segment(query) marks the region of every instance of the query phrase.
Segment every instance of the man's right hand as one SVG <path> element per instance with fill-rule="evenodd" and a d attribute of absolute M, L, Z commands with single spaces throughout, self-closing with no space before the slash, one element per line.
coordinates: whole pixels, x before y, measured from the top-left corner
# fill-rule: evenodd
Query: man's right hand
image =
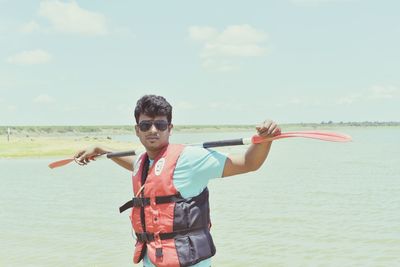
<path fill-rule="evenodd" d="M 80 165 L 87 165 L 90 161 L 94 161 L 96 157 L 109 152 L 103 148 L 96 146 L 92 146 L 85 149 L 79 151 L 75 154 L 74 158 L 76 163 L 77 163 Z"/>

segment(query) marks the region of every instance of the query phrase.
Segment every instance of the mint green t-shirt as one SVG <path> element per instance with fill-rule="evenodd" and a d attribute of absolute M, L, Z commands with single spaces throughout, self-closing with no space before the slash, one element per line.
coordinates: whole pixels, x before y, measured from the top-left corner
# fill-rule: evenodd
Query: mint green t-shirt
<path fill-rule="evenodd" d="M 207 187 L 208 183 L 212 179 L 222 177 L 224 167 L 226 159 L 226 155 L 216 151 L 193 146 L 186 146 L 182 152 L 178 160 L 173 176 L 173 182 L 175 187 L 181 194 L 185 198 L 194 197 L 198 195 Z M 210 258 L 193 265 L 193 267 L 207 267 L 211 266 L 211 260 Z M 155 267 L 148 258 L 146 253 L 143 260 L 143 267 Z M 149 164 L 153 164 L 152 160 Z"/>

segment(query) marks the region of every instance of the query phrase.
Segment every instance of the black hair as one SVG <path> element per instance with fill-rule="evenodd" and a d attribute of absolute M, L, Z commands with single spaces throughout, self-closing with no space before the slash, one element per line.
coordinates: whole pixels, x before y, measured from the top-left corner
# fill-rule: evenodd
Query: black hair
<path fill-rule="evenodd" d="M 170 124 L 172 120 L 172 107 L 167 101 L 164 97 L 155 95 L 144 95 L 144 96 L 140 98 L 137 102 L 134 113 L 136 121 L 136 123 L 138 123 L 140 114 L 144 114 L 151 117 L 160 116 L 167 116 L 168 123 Z"/>

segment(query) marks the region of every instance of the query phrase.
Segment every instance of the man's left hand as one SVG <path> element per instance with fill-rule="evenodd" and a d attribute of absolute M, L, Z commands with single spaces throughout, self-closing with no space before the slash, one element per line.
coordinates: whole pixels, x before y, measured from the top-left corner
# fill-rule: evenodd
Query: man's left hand
<path fill-rule="evenodd" d="M 264 138 L 268 138 L 273 137 L 280 134 L 281 133 L 281 129 L 280 128 L 274 121 L 270 120 L 265 120 L 263 123 L 257 126 L 256 127 L 256 128 L 258 135 Z"/>

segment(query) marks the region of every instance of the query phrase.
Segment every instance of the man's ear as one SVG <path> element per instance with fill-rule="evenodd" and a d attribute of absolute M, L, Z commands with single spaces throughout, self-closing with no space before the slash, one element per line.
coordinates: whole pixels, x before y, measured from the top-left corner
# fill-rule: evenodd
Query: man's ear
<path fill-rule="evenodd" d="M 172 134 L 173 124 L 170 124 L 169 127 L 169 134 L 171 137 Z"/>

